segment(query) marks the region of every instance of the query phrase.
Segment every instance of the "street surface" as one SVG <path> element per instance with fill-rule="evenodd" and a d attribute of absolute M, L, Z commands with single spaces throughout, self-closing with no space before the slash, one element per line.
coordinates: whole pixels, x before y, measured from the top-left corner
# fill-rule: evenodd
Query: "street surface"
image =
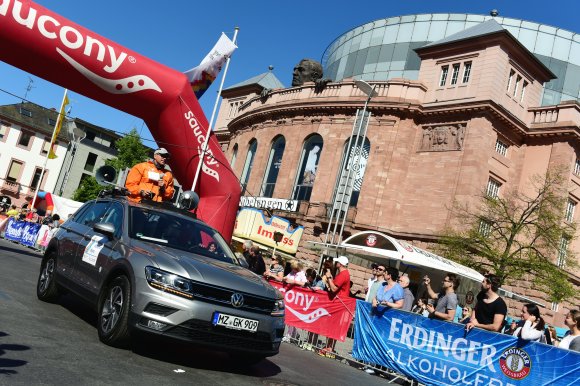
<path fill-rule="evenodd" d="M 33 250 L 0 238 L 0 385 L 158 385 L 162 384 L 183 385 L 191 384 L 204 385 L 230 384 L 235 385 L 320 385 L 386 385 L 387 381 L 377 376 L 372 376 L 338 361 L 323 358 L 311 352 L 301 350 L 295 346 L 283 343 L 279 355 L 269 358 L 250 368 L 239 368 L 224 354 L 180 344 L 141 339 L 130 349 L 115 349 L 99 342 L 95 325 L 97 317 L 94 311 L 72 295 L 64 295 L 57 304 L 50 304 L 39 301 L 36 297 L 36 283 L 42 255 Z"/>

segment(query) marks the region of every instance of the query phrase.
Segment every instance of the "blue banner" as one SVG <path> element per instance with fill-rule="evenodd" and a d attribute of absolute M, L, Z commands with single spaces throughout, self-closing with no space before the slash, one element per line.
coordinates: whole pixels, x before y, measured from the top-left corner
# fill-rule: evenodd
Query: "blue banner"
<path fill-rule="evenodd" d="M 34 247 L 39 231 L 41 224 L 34 223 L 22 221 L 17 221 L 12 218 L 10 218 L 6 227 L 5 234 L 5 238 L 11 240 L 16 241 L 22 244 L 27 246 Z"/>
<path fill-rule="evenodd" d="M 519 385 L 580 385 L 580 353 L 561 349 L 540 343 L 526 341 L 507 335 L 476 329 L 467 332 L 462 325 L 429 319 L 420 315 L 394 310 L 389 310 L 383 313 L 371 312 L 371 304 L 358 300 L 356 311 L 353 356 L 359 360 L 385 366 L 422 383 L 428 385 L 514 386 Z"/>

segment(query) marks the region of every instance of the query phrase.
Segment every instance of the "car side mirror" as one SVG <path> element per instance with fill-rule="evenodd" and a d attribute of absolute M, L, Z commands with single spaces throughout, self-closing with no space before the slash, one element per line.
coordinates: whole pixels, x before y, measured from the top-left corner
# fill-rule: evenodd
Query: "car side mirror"
<path fill-rule="evenodd" d="M 114 236 L 115 230 L 115 226 L 111 223 L 106 222 L 102 223 L 96 223 L 92 226 L 94 231 L 105 235 L 109 237 L 109 238 L 113 238 Z"/>

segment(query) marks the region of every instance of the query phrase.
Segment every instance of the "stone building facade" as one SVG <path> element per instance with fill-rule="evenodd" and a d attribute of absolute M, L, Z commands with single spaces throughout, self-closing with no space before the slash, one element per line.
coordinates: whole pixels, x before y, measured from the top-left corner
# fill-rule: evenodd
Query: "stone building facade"
<path fill-rule="evenodd" d="M 564 164 L 569 170 L 568 188 L 573 222 L 579 217 L 573 210 L 580 199 L 580 104 L 575 100 L 541 107 L 543 84 L 557 77 L 506 30 L 492 20 L 414 50 L 421 59 L 417 80 L 400 78 L 368 81 L 377 93 L 367 104 L 371 114 L 364 142 L 357 151 L 364 152 L 363 165 L 356 165 L 355 190 L 347 212 L 343 238 L 363 230 L 375 230 L 425 248 L 431 247 L 451 218 L 449 209 L 453 201 L 472 202 L 486 189 L 498 194 L 513 188 L 526 192 L 530 178 Z M 259 83 L 226 89 L 216 126 L 234 170 L 241 180 L 245 195 L 300 200 L 297 212 L 275 212 L 305 226 L 305 233 L 297 256 L 316 263 L 320 256 L 306 241 L 324 241 L 335 196 L 339 192 L 341 168 L 348 167 L 347 149 L 357 111 L 363 108 L 367 98 L 351 77 L 329 84 L 320 92 L 312 82 L 296 87 L 272 89 L 265 96 Z M 545 314 L 549 322 L 562 326 L 564 316 L 575 304 L 551 304 L 547 301 Z M 533 289 L 527 281 L 513 286 L 514 291 L 546 303 L 546 296 Z M 354 286 L 361 286 L 368 275 L 367 267 L 351 267 Z M 520 303 L 510 301 L 511 315 L 519 316 Z M 568 273 L 570 279 L 578 289 L 580 279 L 577 271 Z M 578 253 L 580 245 L 575 241 L 569 248 Z"/>

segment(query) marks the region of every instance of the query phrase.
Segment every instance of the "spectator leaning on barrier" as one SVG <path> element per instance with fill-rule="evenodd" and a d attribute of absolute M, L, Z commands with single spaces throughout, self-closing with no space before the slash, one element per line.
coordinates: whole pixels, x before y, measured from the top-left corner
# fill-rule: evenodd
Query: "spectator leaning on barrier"
<path fill-rule="evenodd" d="M 468 324 L 471 318 L 472 310 L 470 306 L 466 305 L 462 307 L 461 317 L 459 318 L 458 322 L 462 324 Z"/>
<path fill-rule="evenodd" d="M 496 275 L 490 274 L 486 274 L 481 285 L 482 291 L 472 315 L 471 321 L 466 325 L 467 331 L 475 327 L 476 327 L 495 332 L 500 332 L 503 326 L 503 322 L 507 314 L 507 306 L 505 302 L 497 293 L 499 286 L 499 279 Z"/>
<path fill-rule="evenodd" d="M 323 279 L 325 282 L 332 297 L 337 297 L 344 299 L 348 298 L 350 294 L 350 273 L 347 267 L 348 265 L 348 258 L 345 256 L 340 256 L 333 259 L 336 267 L 336 275 L 334 278 L 329 268 L 324 274 Z"/>
<path fill-rule="evenodd" d="M 541 341 L 545 344 L 544 329 L 545 323 L 540 314 L 539 308 L 533 304 L 525 304 L 522 308 L 521 313 L 521 317 L 524 322 L 523 326 L 517 328 L 512 335 L 525 340 L 536 341 Z"/>
<path fill-rule="evenodd" d="M 580 310 L 573 310 L 568 313 L 565 320 L 565 324 L 569 329 L 569 330 L 559 343 L 558 347 L 564 349 L 568 349 L 574 351 L 580 351 Z"/>
<path fill-rule="evenodd" d="M 425 298 L 420 298 L 417 300 L 417 304 L 414 308 L 413 306 L 412 312 L 420 314 L 423 316 L 427 317 L 429 315 L 429 311 L 427 309 L 427 304 L 428 300 Z"/>
<path fill-rule="evenodd" d="M 16 205 L 12 204 L 10 209 L 6 212 L 6 215 L 9 217 L 17 218 L 19 214 L 19 210 L 18 210 Z"/>
<path fill-rule="evenodd" d="M 283 262 L 282 257 L 278 255 L 272 255 L 271 264 L 264 274 L 265 278 L 281 282 L 284 276 L 284 268 L 282 264 Z"/>
<path fill-rule="evenodd" d="M 436 294 L 432 289 L 430 285 L 430 278 L 427 276 L 424 277 L 424 282 L 430 298 L 434 299 L 438 299 L 436 306 L 429 304 L 427 306 L 428 311 L 431 318 L 447 321 L 453 321 L 456 313 L 456 308 L 458 303 L 458 299 L 455 291 L 459 285 L 459 278 L 454 273 L 448 273 L 443 280 L 441 290 L 439 294 Z"/>
<path fill-rule="evenodd" d="M 250 248 L 249 255 L 247 261 L 249 265 L 249 269 L 253 272 L 259 275 L 263 275 L 266 270 L 265 263 L 260 250 L 258 246 L 253 246 Z"/>
<path fill-rule="evenodd" d="M 370 297 L 370 289 L 372 286 L 377 280 L 378 275 L 377 274 L 377 270 L 378 264 L 374 263 L 371 264 L 371 269 L 372 273 L 370 278 L 368 279 L 367 280 L 367 285 L 365 289 L 365 301 L 369 302 L 370 301 L 372 300 L 372 297 Z"/>
<path fill-rule="evenodd" d="M 326 286 L 323 281 L 321 277 L 317 274 L 316 270 L 312 268 L 308 268 L 305 273 L 307 281 L 304 283 L 304 287 L 315 289 L 325 290 Z"/>
<path fill-rule="evenodd" d="M 306 283 L 307 279 L 301 263 L 296 260 L 292 260 L 290 263 L 291 270 L 289 274 L 284 277 L 282 281 L 288 284 L 293 284 L 297 285 L 302 286 Z"/>
<path fill-rule="evenodd" d="M 373 282 L 373 283 L 369 290 L 367 295 L 369 295 L 368 298 L 367 302 L 368 302 L 372 303 L 375 298 L 378 291 L 382 286 L 385 281 L 385 274 L 386 268 L 383 264 L 378 264 L 376 270 L 376 276 L 377 280 Z"/>
<path fill-rule="evenodd" d="M 385 274 L 385 282 L 377 292 L 375 299 L 373 299 L 373 308 L 382 306 L 392 308 L 399 309 L 403 306 L 404 292 L 403 288 L 396 282 L 398 279 L 399 274 L 398 270 L 392 267 L 387 267 Z"/>
<path fill-rule="evenodd" d="M 403 289 L 404 291 L 403 307 L 401 309 L 402 311 L 406 311 L 410 312 L 412 309 L 414 302 L 415 298 L 413 294 L 408 287 L 409 287 L 410 283 L 410 279 L 407 275 L 403 275 L 399 278 L 398 282 Z"/>

